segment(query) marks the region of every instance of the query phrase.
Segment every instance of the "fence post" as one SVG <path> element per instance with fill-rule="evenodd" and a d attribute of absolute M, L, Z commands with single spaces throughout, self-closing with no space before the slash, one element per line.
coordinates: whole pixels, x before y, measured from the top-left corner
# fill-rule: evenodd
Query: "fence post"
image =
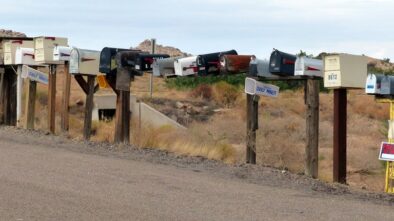
<path fill-rule="evenodd" d="M 346 183 L 346 179 L 347 143 L 346 144 L 347 138 L 347 94 L 347 89 L 343 88 L 338 89 L 334 89 L 334 137 L 333 160 L 333 178 L 334 182 Z"/>
<path fill-rule="evenodd" d="M 246 151 L 246 163 L 255 164 L 256 164 L 256 131 L 258 128 L 258 96 L 254 95 L 247 94 L 247 117 L 246 144 L 247 144 Z"/>
<path fill-rule="evenodd" d="M 306 133 L 305 166 L 304 171 L 305 175 L 310 176 L 314 178 L 318 178 L 318 157 L 319 135 L 319 97 L 320 85 L 318 79 L 307 79 L 306 85 L 305 96 L 307 109 L 306 112 Z"/>

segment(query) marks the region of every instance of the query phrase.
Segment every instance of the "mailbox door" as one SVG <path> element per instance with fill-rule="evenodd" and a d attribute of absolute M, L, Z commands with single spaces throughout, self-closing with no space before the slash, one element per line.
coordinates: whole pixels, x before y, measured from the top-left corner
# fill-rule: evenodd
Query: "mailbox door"
<path fill-rule="evenodd" d="M 88 50 L 83 49 L 79 49 L 79 57 L 80 55 L 79 62 L 79 72 L 80 74 L 93 75 L 98 75 L 99 73 L 99 67 L 100 51 Z"/>
<path fill-rule="evenodd" d="M 75 48 L 73 48 L 70 53 L 69 71 L 70 74 L 79 74 L 79 61 L 80 59 L 79 50 Z"/>

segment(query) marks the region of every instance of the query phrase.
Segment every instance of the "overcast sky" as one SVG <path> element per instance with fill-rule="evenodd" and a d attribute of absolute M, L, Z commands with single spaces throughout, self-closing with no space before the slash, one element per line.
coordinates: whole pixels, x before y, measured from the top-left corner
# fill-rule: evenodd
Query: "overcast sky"
<path fill-rule="evenodd" d="M 158 0 L 145 1 L 141 0 L 70 0 L 66 1 L 48 0 L 0 0 L 0 29 L 10 29 L 26 33 L 29 36 L 49 36 L 68 37 L 70 45 L 82 48 L 101 50 L 104 46 L 125 47 L 135 46 L 146 38 L 156 38 L 158 44 L 174 46 L 186 52 L 197 54 L 233 49 L 237 50 L 239 54 L 254 54 L 262 58 L 268 58 L 273 47 L 291 53 L 296 53 L 302 49 L 308 53 L 317 54 L 321 52 L 343 52 L 367 55 L 378 58 L 390 58 L 394 61 L 394 0 L 331 0 L 327 1 L 301 0 Z"/>

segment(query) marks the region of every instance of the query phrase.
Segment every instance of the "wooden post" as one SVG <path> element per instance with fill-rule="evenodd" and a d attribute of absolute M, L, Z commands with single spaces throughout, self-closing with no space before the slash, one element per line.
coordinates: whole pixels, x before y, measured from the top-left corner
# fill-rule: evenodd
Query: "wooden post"
<path fill-rule="evenodd" d="M 334 137 L 333 160 L 333 178 L 334 182 L 346 183 L 346 153 L 347 145 L 346 141 L 347 131 L 347 89 L 342 88 L 340 89 L 334 89 Z"/>
<path fill-rule="evenodd" d="M 22 71 L 22 65 L 18 65 L 17 68 L 17 86 L 16 84 L 17 90 L 17 94 L 16 115 L 16 126 L 19 127 L 21 126 L 22 122 L 21 123 L 22 109 L 22 102 L 23 86 Z"/>
<path fill-rule="evenodd" d="M 88 88 L 88 93 L 86 94 L 85 113 L 84 124 L 84 128 L 83 135 L 85 140 L 89 140 L 91 135 L 92 117 L 93 102 L 95 85 L 95 77 L 97 76 L 92 75 L 88 75 L 88 80 L 87 84 Z"/>
<path fill-rule="evenodd" d="M 55 132 L 55 120 L 56 92 L 56 65 L 51 64 L 49 67 L 48 86 L 48 128 L 50 133 L 54 134 Z"/>
<path fill-rule="evenodd" d="M 150 76 L 150 82 L 149 86 L 150 94 L 150 98 L 152 98 L 153 94 L 153 73 L 151 73 Z M 154 54 L 155 53 L 156 39 L 152 38 L 151 41 L 151 54 Z"/>
<path fill-rule="evenodd" d="M 10 92 L 10 79 L 12 75 L 11 74 L 6 72 L 4 75 L 3 90 L 3 95 L 1 99 L 2 99 L 3 123 L 6 125 L 10 125 Z"/>
<path fill-rule="evenodd" d="M 61 121 L 61 128 L 62 132 L 67 132 L 69 129 L 69 104 L 70 96 L 71 80 L 71 76 L 69 73 L 69 69 L 68 62 L 65 62 L 64 69 L 64 87 L 63 96 L 62 109 L 61 114 L 62 112 Z"/>
<path fill-rule="evenodd" d="M 123 97 L 122 103 L 123 115 L 123 130 L 122 128 L 123 134 L 123 143 L 128 144 L 129 144 L 130 140 L 130 99 L 130 91 L 122 91 Z"/>
<path fill-rule="evenodd" d="M 5 70 L 4 68 L 0 68 L 0 124 L 4 124 L 4 93 L 4 80 Z"/>
<path fill-rule="evenodd" d="M 34 129 L 35 111 L 36 92 L 37 83 L 38 82 L 29 80 L 29 87 L 27 92 L 25 109 L 26 111 L 26 119 L 25 128 L 28 129 Z"/>
<path fill-rule="evenodd" d="M 307 108 L 306 113 L 306 133 L 305 166 L 304 171 L 305 175 L 310 176 L 314 178 L 318 178 L 318 164 L 319 128 L 319 95 L 320 87 L 319 89 L 320 84 L 318 79 L 307 79 L 306 86 L 305 95 L 305 99 Z"/>
<path fill-rule="evenodd" d="M 122 118 L 124 109 L 122 108 L 123 96 L 123 91 L 118 91 L 117 95 L 116 104 L 115 123 L 115 130 L 114 141 L 115 143 L 119 143 L 123 141 L 124 139 L 123 135 L 124 135 L 123 129 Z"/>
<path fill-rule="evenodd" d="M 254 95 L 247 94 L 247 128 L 246 145 L 247 143 L 246 152 L 246 163 L 255 164 L 256 164 L 256 131 L 258 128 L 258 96 Z"/>
<path fill-rule="evenodd" d="M 10 74 L 8 80 L 8 97 L 7 95 L 8 101 L 7 99 L 8 104 L 7 113 L 8 111 L 7 116 L 9 123 L 9 125 L 14 126 L 18 125 L 17 124 L 17 79 L 17 75 L 15 74 Z"/>

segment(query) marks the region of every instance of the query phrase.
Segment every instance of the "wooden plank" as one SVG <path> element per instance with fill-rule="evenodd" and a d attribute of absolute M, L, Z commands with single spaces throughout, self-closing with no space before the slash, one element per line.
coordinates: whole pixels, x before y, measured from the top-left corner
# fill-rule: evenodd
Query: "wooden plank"
<path fill-rule="evenodd" d="M 17 112 L 16 113 L 16 126 L 21 127 L 22 125 L 21 119 L 22 115 L 22 102 L 23 86 L 22 71 L 22 65 L 18 65 L 17 70 L 17 84 L 16 86 L 17 90 L 17 94 L 16 98 L 17 100 L 16 108 Z"/>
<path fill-rule="evenodd" d="M 313 79 L 308 79 L 306 83 L 305 98 L 307 108 L 306 113 L 306 135 L 305 164 L 304 169 L 305 175 L 310 176 L 314 178 L 318 178 L 318 162 L 319 130 L 319 95 L 320 87 L 319 80 Z"/>
<path fill-rule="evenodd" d="M 77 74 L 75 75 L 74 76 L 74 77 L 77 82 L 80 86 L 86 95 L 89 93 L 89 88 L 88 84 L 82 75 L 78 74 Z"/>
<path fill-rule="evenodd" d="M 123 112 L 122 106 L 123 98 L 122 94 L 124 94 L 120 91 L 118 91 L 117 95 L 116 104 L 115 123 L 115 130 L 114 141 L 115 143 L 119 143 L 123 141 L 124 137 L 123 139 L 124 132 L 123 134 L 122 120 Z M 117 91 L 116 89 L 115 91 Z"/>
<path fill-rule="evenodd" d="M 122 91 L 121 93 L 123 97 L 122 102 L 122 107 L 123 111 L 122 112 L 123 116 L 122 125 L 123 138 L 122 142 L 126 144 L 129 144 L 130 138 L 130 120 L 131 116 L 130 111 L 130 92 L 128 91 Z"/>
<path fill-rule="evenodd" d="M 3 116 L 2 120 L 5 125 L 10 125 L 10 85 L 10 79 L 11 73 L 7 73 L 7 71 L 4 75 L 3 92 L 2 101 L 3 99 L 3 104 L 2 108 Z"/>
<path fill-rule="evenodd" d="M 247 77 L 255 79 L 259 81 L 281 81 L 298 80 L 303 80 L 314 79 L 318 79 L 316 80 L 322 79 L 321 77 L 313 76 L 298 76 L 300 75 L 294 76 L 276 76 L 274 75 L 270 77 L 254 76 L 247 76 Z"/>
<path fill-rule="evenodd" d="M 9 125 L 14 126 L 16 126 L 17 122 L 17 114 L 16 116 L 17 108 L 17 75 L 14 73 L 10 73 L 9 76 L 9 81 L 8 83 L 9 89 L 8 93 L 9 97 L 8 103 L 9 101 L 8 113 L 9 121 Z"/>
<path fill-rule="evenodd" d="M 94 94 L 95 80 L 95 76 L 91 75 L 89 75 L 88 78 L 87 87 L 88 85 L 88 92 L 86 96 L 85 109 L 84 126 L 83 135 L 85 140 L 89 140 L 91 136 L 92 117 L 93 103 Z"/>
<path fill-rule="evenodd" d="M 334 130 L 333 134 L 334 139 L 333 158 L 333 178 L 334 182 L 346 183 L 346 165 L 347 161 L 346 157 L 347 147 L 347 89 L 342 88 L 340 89 L 334 89 Z"/>
<path fill-rule="evenodd" d="M 5 72 L 4 68 L 0 68 L 0 124 L 4 124 L 4 93 L 4 78 Z"/>
<path fill-rule="evenodd" d="M 26 117 L 25 128 L 28 129 L 34 129 L 35 111 L 36 91 L 37 86 L 37 82 L 35 81 L 30 81 L 29 79 L 29 83 L 26 98 Z"/>
<path fill-rule="evenodd" d="M 55 132 L 55 120 L 56 92 L 56 65 L 51 65 L 49 66 L 48 87 L 48 129 L 50 133 L 54 134 Z"/>
<path fill-rule="evenodd" d="M 69 68 L 68 63 L 67 61 L 64 66 L 64 85 L 62 105 L 61 118 L 61 128 L 62 132 L 67 132 L 69 129 L 69 106 L 70 96 L 71 80 L 71 76 L 69 72 Z"/>
<path fill-rule="evenodd" d="M 247 116 L 246 145 L 246 163 L 255 164 L 256 164 L 256 131 L 258 128 L 258 96 L 247 94 Z"/>

